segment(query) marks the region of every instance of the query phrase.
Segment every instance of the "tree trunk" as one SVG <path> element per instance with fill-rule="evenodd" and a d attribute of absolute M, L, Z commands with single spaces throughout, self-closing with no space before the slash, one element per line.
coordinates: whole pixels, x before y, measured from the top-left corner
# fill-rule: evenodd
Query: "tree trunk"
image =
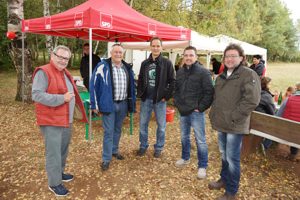
<path fill-rule="evenodd" d="M 48 35 L 44 36 L 46 37 L 46 47 L 48 51 L 49 59 L 50 57 L 50 55 L 53 49 L 53 41 L 52 36 Z M 44 16 L 50 16 L 49 3 L 49 1 L 47 0 L 43 0 L 43 4 L 44 10 L 43 9 Z"/>
<path fill-rule="evenodd" d="M 17 93 L 15 99 L 17 102 L 22 100 L 22 84 L 24 89 L 24 94 L 23 98 L 24 102 L 28 102 L 28 103 L 32 102 L 31 95 L 31 86 L 32 86 L 31 82 L 33 69 L 32 66 L 31 54 L 25 43 L 24 52 L 24 80 L 23 85 L 22 82 L 22 40 L 21 25 L 21 21 L 24 17 L 23 6 L 23 0 L 8 0 L 7 6 L 8 14 L 8 31 L 12 31 L 16 33 L 17 37 L 11 42 L 9 49 L 9 53 L 17 72 Z"/>
<path fill-rule="evenodd" d="M 61 7 L 60 0 L 57 0 L 57 9 L 56 13 L 60 13 L 61 9 Z M 55 43 L 54 47 L 58 46 L 59 37 L 55 37 Z"/>
<path fill-rule="evenodd" d="M 36 40 L 36 55 L 35 60 L 38 61 L 39 57 L 39 44 L 37 34 L 35 38 Z"/>

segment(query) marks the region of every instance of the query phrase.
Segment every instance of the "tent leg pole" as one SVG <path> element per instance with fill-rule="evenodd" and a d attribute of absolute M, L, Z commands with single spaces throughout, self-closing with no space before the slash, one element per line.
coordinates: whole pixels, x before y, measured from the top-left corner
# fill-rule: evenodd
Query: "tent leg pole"
<path fill-rule="evenodd" d="M 24 56 L 25 58 L 24 51 L 24 45 L 25 47 L 24 42 L 24 32 L 22 32 L 22 83 L 21 87 L 22 93 L 22 103 L 24 103 L 24 82 L 25 76 L 24 71 L 25 65 L 24 67 L 25 63 L 25 59 Z"/>
<path fill-rule="evenodd" d="M 92 72 L 92 30 L 90 27 L 89 32 L 89 81 L 91 80 Z M 89 110 L 90 110 L 89 115 L 89 130 L 88 137 L 90 142 L 91 142 L 92 136 L 92 114 L 91 105 L 90 103 Z"/>

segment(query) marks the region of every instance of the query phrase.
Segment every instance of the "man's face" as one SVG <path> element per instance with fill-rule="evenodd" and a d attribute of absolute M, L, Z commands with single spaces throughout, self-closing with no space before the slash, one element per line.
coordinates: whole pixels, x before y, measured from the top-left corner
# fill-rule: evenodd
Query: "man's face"
<path fill-rule="evenodd" d="M 56 53 L 51 53 L 51 59 L 53 62 L 56 68 L 60 71 L 61 71 L 67 67 L 70 56 L 69 52 L 63 49 L 58 49 Z"/>
<path fill-rule="evenodd" d="M 83 48 L 83 52 L 85 55 L 89 55 L 89 46 L 84 46 Z"/>
<path fill-rule="evenodd" d="M 258 64 L 260 60 L 254 57 L 253 58 L 253 64 L 257 65 Z"/>
<path fill-rule="evenodd" d="M 189 66 L 196 62 L 197 60 L 197 56 L 194 50 L 188 50 L 184 51 L 184 56 L 183 54 L 184 58 L 184 64 L 185 64 Z"/>
<path fill-rule="evenodd" d="M 158 39 L 154 40 L 153 40 L 150 47 L 152 55 L 152 56 L 157 57 L 159 56 L 162 50 L 162 46 L 160 40 L 156 40 Z"/>
<path fill-rule="evenodd" d="M 224 63 L 228 69 L 233 69 L 237 67 L 242 62 L 243 58 L 244 57 L 240 56 L 238 51 L 236 50 L 229 50 L 227 51 L 226 52 L 224 58 Z"/>
<path fill-rule="evenodd" d="M 111 54 L 112 62 L 116 63 L 120 63 L 122 61 L 123 57 L 123 48 L 120 46 L 114 46 L 111 51 Z"/>

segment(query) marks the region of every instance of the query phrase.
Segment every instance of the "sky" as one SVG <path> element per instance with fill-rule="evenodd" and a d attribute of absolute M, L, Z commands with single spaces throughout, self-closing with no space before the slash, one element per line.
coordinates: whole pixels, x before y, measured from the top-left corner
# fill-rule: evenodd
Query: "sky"
<path fill-rule="evenodd" d="M 299 11 L 300 5 L 300 1 L 298 0 L 280 0 L 285 4 L 286 4 L 287 7 L 291 14 L 290 15 L 291 19 L 292 18 L 294 22 L 295 23 L 297 19 L 300 19 L 300 9 Z"/>

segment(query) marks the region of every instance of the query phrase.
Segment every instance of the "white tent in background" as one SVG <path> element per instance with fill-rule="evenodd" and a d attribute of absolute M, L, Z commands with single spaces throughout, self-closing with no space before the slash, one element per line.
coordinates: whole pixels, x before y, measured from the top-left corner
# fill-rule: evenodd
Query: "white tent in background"
<path fill-rule="evenodd" d="M 177 55 L 182 53 L 184 48 L 190 45 L 194 46 L 198 51 L 198 53 L 207 55 L 207 61 L 206 66 L 209 66 L 210 58 L 210 54 L 221 54 L 227 45 L 228 44 L 211 37 L 202 35 L 192 30 L 191 35 L 191 41 L 163 41 L 163 52 L 170 52 L 170 59 L 174 65 Z M 135 74 L 139 74 L 139 69 L 141 62 L 149 56 L 150 46 L 149 42 L 122 42 L 121 44 L 124 48 L 126 50 L 125 59 L 128 62 L 133 63 L 133 67 Z M 110 48 L 113 43 L 108 43 L 108 52 L 110 52 Z"/>
<path fill-rule="evenodd" d="M 206 67 L 210 67 L 209 66 L 211 55 L 216 54 L 222 54 L 228 44 L 232 43 L 236 43 L 240 45 L 244 50 L 246 55 L 253 55 L 257 54 L 261 55 L 266 62 L 267 58 L 267 50 L 263 48 L 256 46 L 246 42 L 241 41 L 225 35 L 218 35 L 214 37 L 205 36 L 200 34 L 195 31 L 191 31 L 191 41 L 163 41 L 163 52 L 170 52 L 169 57 L 174 65 L 178 54 L 182 53 L 184 48 L 190 45 L 194 46 L 197 50 L 199 54 L 206 54 Z M 136 75 L 139 73 L 140 64 L 144 60 L 149 56 L 150 52 L 150 46 L 149 42 L 121 42 L 122 45 L 126 51 L 125 58 L 126 62 L 133 63 L 133 69 Z M 108 52 L 110 52 L 110 48 L 113 43 L 110 42 L 108 45 Z"/>
<path fill-rule="evenodd" d="M 198 51 L 198 53 L 222 53 L 225 48 L 227 44 L 212 37 L 202 35 L 194 31 L 191 31 L 191 40 L 189 41 L 164 41 L 163 44 L 163 49 L 164 51 L 173 52 L 182 52 L 184 48 L 190 45 L 194 46 Z M 137 50 L 148 51 L 150 50 L 150 46 L 149 42 L 121 42 L 122 46 L 126 49 L 132 49 Z"/>
<path fill-rule="evenodd" d="M 258 46 L 256 46 L 252 44 L 242 41 L 236 39 L 225 35 L 216 35 L 218 36 L 213 37 L 221 42 L 224 42 L 228 44 L 231 43 L 235 43 L 241 45 L 242 49 L 243 48 L 246 55 L 255 55 L 257 54 L 262 56 L 265 61 L 267 60 L 267 49 L 262 48 Z"/>

